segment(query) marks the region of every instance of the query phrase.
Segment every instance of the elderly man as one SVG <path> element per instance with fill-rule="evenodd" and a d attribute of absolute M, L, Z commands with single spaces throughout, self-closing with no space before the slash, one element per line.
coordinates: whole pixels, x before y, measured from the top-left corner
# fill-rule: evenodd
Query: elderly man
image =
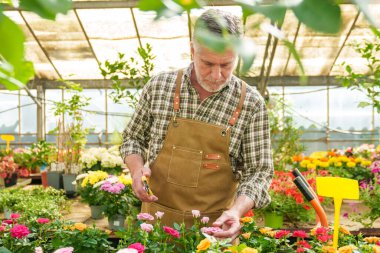
<path fill-rule="evenodd" d="M 248 210 L 265 206 L 270 200 L 268 190 L 273 174 L 268 117 L 264 101 L 257 91 L 232 74 L 237 62 L 237 54 L 229 47 L 222 53 L 214 51 L 199 42 L 196 35 L 191 44 L 192 62 L 189 67 L 183 70 L 162 73 L 155 76 L 145 85 L 137 108 L 123 135 L 124 141 L 120 149 L 124 160 L 130 170 L 133 180 L 133 189 L 138 198 L 143 202 L 142 211 L 153 214 L 158 211 L 165 212 L 161 222 L 168 225 L 184 222 L 189 226 L 193 223 L 192 210 L 200 210 L 202 215 L 210 218 L 210 224 L 222 228 L 214 236 L 221 238 L 233 238 L 238 235 L 240 228 L 239 220 Z M 194 30 L 195 35 L 202 28 L 216 36 L 220 36 L 226 32 L 231 36 L 241 37 L 241 23 L 239 18 L 229 13 L 218 10 L 208 10 L 198 18 Z M 147 193 L 141 180 L 142 175 L 149 177 L 149 184 L 154 195 Z"/>

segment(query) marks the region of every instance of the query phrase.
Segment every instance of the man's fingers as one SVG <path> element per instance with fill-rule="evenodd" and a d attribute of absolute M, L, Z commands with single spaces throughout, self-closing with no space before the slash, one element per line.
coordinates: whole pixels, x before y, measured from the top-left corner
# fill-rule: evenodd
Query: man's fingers
<path fill-rule="evenodd" d="M 235 222 L 236 223 L 232 223 L 231 227 L 227 230 L 218 232 L 216 232 L 212 235 L 218 238 L 231 238 L 233 239 L 239 234 L 241 226 L 240 224 Z"/>
<path fill-rule="evenodd" d="M 151 171 L 150 168 L 144 166 L 142 170 L 142 175 L 148 177 L 152 176 L 151 175 Z"/>

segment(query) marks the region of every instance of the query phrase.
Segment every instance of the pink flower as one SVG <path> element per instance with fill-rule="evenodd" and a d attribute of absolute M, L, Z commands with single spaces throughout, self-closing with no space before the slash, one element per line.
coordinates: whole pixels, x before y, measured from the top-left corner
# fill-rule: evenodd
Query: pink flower
<path fill-rule="evenodd" d="M 43 251 L 41 247 L 36 247 L 35 249 L 35 253 L 43 253 Z"/>
<path fill-rule="evenodd" d="M 302 238 L 302 239 L 307 237 L 307 233 L 305 231 L 301 230 L 297 230 L 293 232 L 293 237 L 295 237 Z"/>
<path fill-rule="evenodd" d="M 50 219 L 46 218 L 39 218 L 38 217 L 37 222 L 41 224 L 45 224 L 50 222 Z"/>
<path fill-rule="evenodd" d="M 203 218 L 202 216 L 201 223 L 206 224 L 209 222 L 209 217 L 204 216 Z"/>
<path fill-rule="evenodd" d="M 139 252 L 135 249 L 129 248 L 125 248 L 127 249 L 122 249 L 116 252 L 117 253 L 137 253 Z"/>
<path fill-rule="evenodd" d="M 157 211 L 155 214 L 155 215 L 157 219 L 161 219 L 164 214 L 164 212 Z"/>
<path fill-rule="evenodd" d="M 151 224 L 143 223 L 140 225 L 140 228 L 144 231 L 148 232 L 148 233 L 152 231 L 153 230 L 153 226 Z"/>
<path fill-rule="evenodd" d="M 167 226 L 163 226 L 163 229 L 165 233 L 169 234 L 174 237 L 176 238 L 180 238 L 180 235 L 178 231 L 172 228 Z"/>
<path fill-rule="evenodd" d="M 0 228 L 0 232 L 1 232 L 5 231 L 6 227 L 3 225 L 1 225 Z"/>
<path fill-rule="evenodd" d="M 280 239 L 286 236 L 290 233 L 290 231 L 284 230 L 279 230 L 281 231 L 277 231 L 275 235 L 276 240 L 277 239 Z"/>
<path fill-rule="evenodd" d="M 137 215 L 137 219 L 140 220 L 146 220 L 153 221 L 154 219 L 154 217 L 148 213 L 140 213 Z"/>
<path fill-rule="evenodd" d="M 11 219 L 18 219 L 20 216 L 20 214 L 16 213 L 12 213 L 10 216 Z"/>
<path fill-rule="evenodd" d="M 200 211 L 198 210 L 192 210 L 192 214 L 194 218 L 199 218 L 200 216 Z"/>
<path fill-rule="evenodd" d="M 26 236 L 29 235 L 30 232 L 28 228 L 24 225 L 13 225 L 15 226 L 10 229 L 11 235 L 12 237 L 16 238 L 21 239 Z"/>
<path fill-rule="evenodd" d="M 201 232 L 208 234 L 212 234 L 223 231 L 224 230 L 218 227 L 202 227 L 201 230 Z"/>
<path fill-rule="evenodd" d="M 129 249 L 133 249 L 137 250 L 138 253 L 143 253 L 145 249 L 145 247 L 140 243 L 134 243 L 128 246 Z"/>
<path fill-rule="evenodd" d="M 66 248 L 61 248 L 53 252 L 54 253 L 71 253 L 75 250 L 74 249 L 73 247 L 64 247 Z"/>
<path fill-rule="evenodd" d="M 16 221 L 10 220 L 3 220 L 3 224 L 9 224 L 18 223 Z"/>

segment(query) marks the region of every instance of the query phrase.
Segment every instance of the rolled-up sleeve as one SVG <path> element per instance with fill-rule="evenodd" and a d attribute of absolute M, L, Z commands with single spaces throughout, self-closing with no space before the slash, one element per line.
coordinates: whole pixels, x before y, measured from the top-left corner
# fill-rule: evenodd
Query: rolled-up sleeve
<path fill-rule="evenodd" d="M 144 87 L 139 101 L 135 109 L 135 111 L 131 119 L 128 123 L 127 126 L 123 132 L 123 142 L 120 148 L 121 157 L 125 162 L 125 157 L 132 154 L 140 154 L 144 158 L 145 162 L 147 158 L 146 156 L 149 143 L 149 135 L 151 124 L 152 119 L 150 111 L 150 101 L 151 101 L 149 92 L 150 88 L 149 82 Z"/>
<path fill-rule="evenodd" d="M 273 175 L 273 163 L 270 136 L 270 129 L 268 115 L 264 101 L 260 100 L 257 111 L 253 113 L 250 121 L 245 129 L 242 141 L 242 154 L 244 163 L 244 167 L 242 171 L 242 178 L 238 190 L 237 195 L 245 195 L 251 198 L 255 204 L 254 208 L 261 208 L 270 203 L 271 199 L 268 192 L 268 189 L 271 183 Z"/>

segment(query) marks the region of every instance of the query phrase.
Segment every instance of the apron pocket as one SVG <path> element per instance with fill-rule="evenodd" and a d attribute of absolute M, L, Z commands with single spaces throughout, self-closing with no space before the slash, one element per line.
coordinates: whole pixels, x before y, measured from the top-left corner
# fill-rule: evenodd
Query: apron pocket
<path fill-rule="evenodd" d="M 167 182 L 178 185 L 186 187 L 192 187 L 194 188 L 198 186 L 198 183 L 201 165 L 203 152 L 201 150 L 197 150 L 179 146 L 174 146 L 173 144 L 171 157 L 169 165 L 169 169 L 168 173 Z"/>

